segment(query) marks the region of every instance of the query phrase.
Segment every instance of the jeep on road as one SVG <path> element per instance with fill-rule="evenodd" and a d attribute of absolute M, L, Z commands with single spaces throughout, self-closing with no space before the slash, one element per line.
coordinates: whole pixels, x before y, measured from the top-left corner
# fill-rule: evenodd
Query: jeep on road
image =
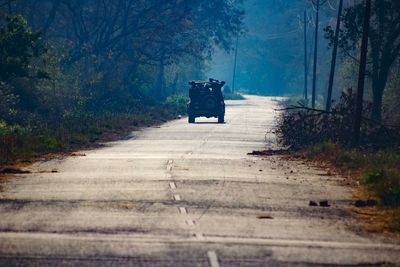
<path fill-rule="evenodd" d="M 218 123 L 224 123 L 225 108 L 224 97 L 223 99 L 222 88 L 226 82 L 220 81 L 210 78 L 209 81 L 190 81 L 189 83 L 190 87 L 189 92 L 190 101 L 188 104 L 188 123 L 194 123 L 196 117 L 208 117 L 206 118 L 214 117 L 218 118 Z"/>

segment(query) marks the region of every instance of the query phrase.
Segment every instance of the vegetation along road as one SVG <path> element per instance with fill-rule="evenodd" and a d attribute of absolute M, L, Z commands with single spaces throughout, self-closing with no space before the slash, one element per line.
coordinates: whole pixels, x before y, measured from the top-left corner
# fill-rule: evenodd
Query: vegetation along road
<path fill-rule="evenodd" d="M 349 210 L 353 202 L 351 189 L 343 184 L 344 178 L 327 175 L 326 171 L 298 161 L 283 160 L 278 154 L 265 157 L 248 155 L 252 150 L 277 149 L 273 134 L 264 134 L 274 126 L 277 103 L 273 98 L 249 96 L 244 101 L 228 101 L 226 124 L 218 124 L 212 119 L 199 119 L 196 124 L 188 124 L 184 118 L 132 133 L 131 138 L 107 144 L 102 148 L 76 153 L 72 156 L 38 163 L 26 168 L 30 173 L 17 175 L 4 184 L 0 193 L 0 265 L 75 266 L 123 265 L 142 266 L 238 266 L 369 265 L 400 265 L 400 245 L 397 241 L 363 232 Z M 310 200 L 319 201 L 327 198 L 329 207 L 309 206 Z"/>

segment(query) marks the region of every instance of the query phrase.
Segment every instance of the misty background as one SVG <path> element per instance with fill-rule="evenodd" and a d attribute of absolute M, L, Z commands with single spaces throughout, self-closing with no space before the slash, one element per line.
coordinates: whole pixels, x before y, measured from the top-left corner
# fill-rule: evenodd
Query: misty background
<path fill-rule="evenodd" d="M 246 15 L 244 19 L 245 27 L 245 34 L 239 37 L 237 64 L 236 88 L 244 92 L 265 95 L 275 95 L 282 96 L 303 94 L 304 74 L 304 29 L 303 16 L 305 8 L 307 9 L 308 62 L 309 70 L 309 79 L 311 78 L 312 56 L 314 42 L 315 20 L 315 11 L 310 1 L 296 0 L 279 1 L 273 0 L 247 0 L 243 5 Z M 333 22 L 336 15 L 336 0 L 321 7 L 318 63 L 317 84 L 321 98 L 326 90 L 325 86 L 329 73 L 330 50 L 327 42 L 324 38 L 322 28 Z M 208 76 L 217 77 L 227 81 L 228 85 L 232 86 L 234 60 L 234 51 L 228 54 L 224 51 L 217 50 L 209 67 Z"/>

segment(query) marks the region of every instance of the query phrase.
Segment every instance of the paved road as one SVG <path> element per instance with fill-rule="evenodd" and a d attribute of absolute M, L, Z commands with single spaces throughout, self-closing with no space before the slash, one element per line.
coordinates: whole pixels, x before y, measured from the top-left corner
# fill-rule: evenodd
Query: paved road
<path fill-rule="evenodd" d="M 217 124 L 211 119 L 190 125 L 183 119 L 134 133 L 130 139 L 107 144 L 104 148 L 82 152 L 76 156 L 37 163 L 30 167 L 32 174 L 20 175 L 4 185 L 0 197 L 0 265 L 63 266 L 112 266 L 116 265 L 145 266 L 237 266 L 384 265 L 400 264 L 400 245 L 384 239 L 356 233 L 353 229 L 356 223 L 348 211 L 351 201 L 351 191 L 340 184 L 343 178 L 327 176 L 325 171 L 308 167 L 300 162 L 286 162 L 275 156 L 264 158 L 246 155 L 251 151 L 275 147 L 272 134 L 264 135 L 273 126 L 276 103 L 272 98 L 249 97 L 244 101 L 230 102 L 227 108 L 226 124 Z M 327 199 L 333 204 L 328 208 L 308 206 L 309 200 Z"/>

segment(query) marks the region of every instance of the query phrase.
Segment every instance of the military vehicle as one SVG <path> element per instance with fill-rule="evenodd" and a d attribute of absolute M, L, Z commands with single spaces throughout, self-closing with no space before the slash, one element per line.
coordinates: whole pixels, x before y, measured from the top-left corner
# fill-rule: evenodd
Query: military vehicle
<path fill-rule="evenodd" d="M 222 88 L 226 82 L 217 80 L 209 78 L 209 81 L 190 81 L 189 83 L 190 87 L 189 92 L 190 101 L 188 104 L 188 122 L 194 124 L 196 117 L 208 117 L 206 118 L 214 117 L 218 118 L 218 123 L 224 123 L 225 109 L 225 105 L 223 96 L 222 92 Z"/>

